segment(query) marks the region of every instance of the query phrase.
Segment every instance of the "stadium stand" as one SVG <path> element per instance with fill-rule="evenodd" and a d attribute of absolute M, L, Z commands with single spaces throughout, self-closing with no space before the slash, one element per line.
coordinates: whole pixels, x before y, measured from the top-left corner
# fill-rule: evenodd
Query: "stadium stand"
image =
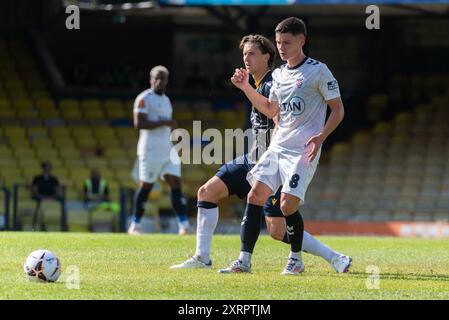
<path fill-rule="evenodd" d="M 65 98 L 58 100 L 52 97 L 25 43 L 2 42 L 0 46 L 0 60 L 2 65 L 0 77 L 0 121 L 2 125 L 0 132 L 0 177 L 5 185 L 11 187 L 15 184 L 28 185 L 33 177 L 39 170 L 40 163 L 45 160 L 52 160 L 54 173 L 66 187 L 66 196 L 69 201 L 82 200 L 82 184 L 92 168 L 100 168 L 104 177 L 108 179 L 112 199 L 119 199 L 119 187 L 135 188 L 135 183 L 131 177 L 131 171 L 136 155 L 137 131 L 131 127 L 116 127 L 109 125 L 109 121 L 117 119 L 131 119 L 133 101 L 124 101 L 117 99 L 79 99 Z M 215 114 L 209 102 L 201 101 L 191 104 L 175 101 L 176 109 L 174 116 L 185 129 L 192 132 L 192 120 L 209 118 L 208 128 L 241 128 L 245 120 L 242 115 L 230 110 L 223 110 Z M 184 189 L 189 198 L 194 199 L 199 186 L 215 173 L 217 166 L 199 166 L 185 170 Z M 157 200 L 162 208 L 170 208 L 168 189 L 164 186 L 161 191 L 155 191 L 151 196 L 153 201 Z M 20 194 L 20 208 L 31 209 L 33 205 L 28 191 Z M 234 216 L 233 210 L 223 210 L 225 216 Z M 226 207 L 233 207 L 238 202 L 231 200 Z M 78 220 L 75 229 L 80 230 Z M 10 52 L 20 52 L 13 56 Z M 69 230 L 72 223 L 69 218 Z"/>
<path fill-rule="evenodd" d="M 377 221 L 382 220 L 405 221 L 447 221 L 449 217 L 447 213 L 449 209 L 448 193 L 449 185 L 449 151 L 446 140 L 449 130 L 446 124 L 449 114 L 448 107 L 449 95 L 433 95 L 429 104 L 417 105 L 412 111 L 397 113 L 392 122 L 378 122 L 372 130 L 359 132 L 353 136 L 351 140 L 334 145 L 328 156 L 328 163 L 321 164 L 307 194 L 308 202 L 303 210 L 307 219 L 346 220 L 360 220 Z M 448 77 L 441 82 L 449 84 Z M 370 104 L 378 98 L 368 100 Z"/>
<path fill-rule="evenodd" d="M 367 127 L 334 144 L 330 150 L 324 150 L 320 165 L 307 193 L 306 203 L 302 211 L 306 220 L 369 221 L 447 221 L 449 206 L 449 149 L 446 141 L 449 130 L 447 126 L 449 98 L 448 94 L 449 80 L 447 73 L 407 74 L 394 59 L 373 64 L 373 69 L 384 63 L 389 72 L 398 71 L 372 80 L 382 84 L 369 92 L 366 102 L 361 108 Z M 130 175 L 136 156 L 137 131 L 131 127 L 133 96 L 121 97 L 110 95 L 61 95 L 52 91 L 46 77 L 27 42 L 19 39 L 12 41 L 0 40 L 0 178 L 2 184 L 11 188 L 15 184 L 29 184 L 43 160 L 51 160 L 55 173 L 66 187 L 67 201 L 78 201 L 82 199 L 82 183 L 92 168 L 99 168 L 108 180 L 112 199 L 118 199 L 120 187 L 134 188 L 135 184 Z M 202 131 L 208 128 L 216 128 L 222 131 L 227 128 L 243 128 L 247 122 L 244 103 L 218 104 L 207 96 L 186 99 L 179 95 L 173 99 L 174 116 L 180 127 L 192 133 L 192 121 L 202 119 Z M 188 165 L 183 167 L 183 186 L 185 193 L 194 205 L 198 187 L 217 171 L 218 165 Z M 315 39 L 312 49 L 325 57 L 326 61 L 345 60 L 339 68 L 359 68 L 357 51 L 364 42 L 354 42 L 346 50 L 331 56 L 328 42 Z M 222 205 L 221 215 L 224 219 L 237 217 L 242 204 L 238 198 L 232 198 Z M 153 191 L 151 198 L 162 208 L 170 209 L 167 186 L 163 185 L 161 189 Z M 69 212 L 69 229 L 83 230 L 83 220 Z M 20 209 L 31 205 L 29 192 L 20 192 Z M 435 29 L 420 30 L 425 40 Z M 353 109 L 347 112 L 348 118 L 359 111 Z M 193 136 L 193 143 L 201 143 L 198 136 Z M 138 78 L 147 79 L 144 71 Z M 63 56 L 62 52 L 56 52 L 56 56 Z M 0 197 L 0 208 L 4 200 Z"/>

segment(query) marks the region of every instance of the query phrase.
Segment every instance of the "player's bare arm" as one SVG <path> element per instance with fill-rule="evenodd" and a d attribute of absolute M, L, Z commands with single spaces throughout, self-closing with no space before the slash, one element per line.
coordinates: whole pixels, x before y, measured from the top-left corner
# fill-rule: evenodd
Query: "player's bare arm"
<path fill-rule="evenodd" d="M 174 120 L 169 120 L 149 121 L 147 118 L 147 114 L 145 113 L 134 113 L 134 127 L 138 129 L 152 129 L 163 126 L 169 126 L 173 128 L 177 127 L 176 126 L 176 121 Z"/>
<path fill-rule="evenodd" d="M 343 119 L 344 115 L 344 108 L 343 103 L 340 97 L 339 97 L 326 101 L 328 105 L 331 110 L 331 112 L 327 121 L 320 134 L 317 135 L 310 138 L 307 143 L 307 146 L 311 144 L 314 146 L 308 156 L 309 161 L 312 162 L 315 158 L 321 146 L 325 140 L 338 126 Z"/>
<path fill-rule="evenodd" d="M 243 91 L 254 107 L 265 115 L 269 118 L 273 118 L 277 115 L 279 111 L 279 107 L 277 102 L 272 102 L 267 98 L 257 92 L 249 83 L 249 75 L 246 69 L 240 68 L 241 69 L 236 69 L 234 74 L 231 78 L 231 82 L 238 88 Z"/>

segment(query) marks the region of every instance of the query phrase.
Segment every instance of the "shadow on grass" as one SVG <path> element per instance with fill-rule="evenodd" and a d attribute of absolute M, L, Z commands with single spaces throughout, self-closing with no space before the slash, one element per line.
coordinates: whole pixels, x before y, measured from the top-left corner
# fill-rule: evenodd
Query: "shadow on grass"
<path fill-rule="evenodd" d="M 416 280 L 423 281 L 449 281 L 449 275 L 443 274 L 413 274 L 391 273 L 385 273 L 381 272 L 379 275 L 381 279 L 401 280 L 405 280 L 416 281 Z M 349 272 L 348 276 L 360 278 L 365 278 L 371 275 L 370 273 L 356 272 Z"/>

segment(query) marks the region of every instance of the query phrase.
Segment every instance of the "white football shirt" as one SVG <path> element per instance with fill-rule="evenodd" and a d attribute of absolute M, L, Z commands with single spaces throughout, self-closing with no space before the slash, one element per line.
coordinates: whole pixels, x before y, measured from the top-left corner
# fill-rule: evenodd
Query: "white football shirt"
<path fill-rule="evenodd" d="M 138 95 L 134 103 L 134 113 L 142 113 L 146 114 L 149 121 L 172 120 L 172 106 L 169 98 L 165 94 L 161 95 L 156 94 L 152 89 L 147 89 Z M 169 155 L 172 144 L 170 139 L 171 133 L 171 127 L 167 126 L 162 126 L 152 129 L 140 129 L 137 150 L 137 155 L 142 155 L 150 151 L 155 157 L 158 156 L 165 157 Z"/>
<path fill-rule="evenodd" d="M 299 153 L 304 153 L 306 144 L 310 137 L 319 134 L 325 123 L 327 105 L 326 100 L 334 99 L 340 96 L 338 84 L 336 80 L 326 65 L 316 60 L 306 57 L 297 67 L 289 68 L 286 63 L 273 71 L 273 81 L 269 99 L 278 102 L 280 110 L 278 126 L 277 130 L 269 147 L 280 152 L 287 150 Z"/>

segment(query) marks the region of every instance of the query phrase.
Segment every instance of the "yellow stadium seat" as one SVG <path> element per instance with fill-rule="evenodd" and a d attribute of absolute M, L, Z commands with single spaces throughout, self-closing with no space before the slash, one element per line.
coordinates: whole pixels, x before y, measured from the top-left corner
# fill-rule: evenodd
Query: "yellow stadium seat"
<path fill-rule="evenodd" d="M 76 138 L 76 142 L 77 146 L 81 148 L 92 147 L 96 147 L 97 145 L 97 141 L 92 137 L 83 137 L 79 138 Z"/>
<path fill-rule="evenodd" d="M 105 157 L 110 158 L 127 158 L 127 153 L 121 148 L 109 148 L 104 151 L 104 153 Z"/>
<path fill-rule="evenodd" d="M 30 143 L 28 138 L 18 137 L 10 137 L 9 139 L 9 143 L 12 148 L 28 148 L 30 147 Z"/>
<path fill-rule="evenodd" d="M 73 145 L 70 145 L 66 146 L 57 146 L 61 159 L 65 159 L 72 158 L 72 159 L 77 158 L 81 158 L 81 154 L 78 148 L 77 148 Z"/>
<path fill-rule="evenodd" d="M 12 158 L 0 158 L 0 168 L 3 170 L 9 171 L 11 169 L 18 168 L 17 162 L 16 159 Z"/>
<path fill-rule="evenodd" d="M 12 78 L 8 78 L 5 82 L 5 87 L 10 90 L 23 89 L 24 87 L 23 82 L 19 79 Z"/>
<path fill-rule="evenodd" d="M 10 100 L 7 98 L 0 98 L 0 109 L 10 109 L 12 105 Z"/>
<path fill-rule="evenodd" d="M 30 93 L 30 97 L 34 99 L 37 99 L 50 98 L 50 93 L 46 90 L 41 89 L 33 88 Z"/>
<path fill-rule="evenodd" d="M 34 107 L 33 102 L 31 99 L 15 99 L 12 104 L 13 108 L 21 110 L 22 109 L 27 109 L 32 108 Z"/>
<path fill-rule="evenodd" d="M 376 125 L 373 130 L 374 133 L 377 134 L 387 134 L 391 132 L 391 124 L 386 122 L 381 122 L 377 124 Z"/>
<path fill-rule="evenodd" d="M 116 139 L 115 131 L 110 127 L 95 127 L 93 131 L 94 131 L 94 135 L 98 138 L 111 138 Z"/>
<path fill-rule="evenodd" d="M 39 115 L 41 119 L 63 118 L 62 117 L 60 113 L 59 110 L 55 109 L 43 109 L 39 110 Z"/>
<path fill-rule="evenodd" d="M 41 162 L 36 158 L 24 158 L 20 157 L 22 158 L 17 158 L 17 163 L 21 169 L 27 168 L 39 171 L 40 169 Z"/>
<path fill-rule="evenodd" d="M 190 121 L 194 119 L 194 114 L 192 111 L 188 110 L 179 110 L 175 109 L 173 113 L 173 119 L 177 120 L 178 121 Z"/>
<path fill-rule="evenodd" d="M 0 176 L 4 178 L 9 177 L 22 177 L 22 170 L 19 168 L 13 167 L 15 168 L 11 168 L 5 169 L 7 168 L 1 168 L 0 171 Z"/>
<path fill-rule="evenodd" d="M 0 158 L 9 158 L 13 157 L 13 150 L 7 146 L 5 145 L 0 145 Z"/>
<path fill-rule="evenodd" d="M 40 150 L 47 149 L 45 150 L 53 149 L 54 147 L 51 139 L 45 138 L 42 138 L 38 139 L 34 139 L 31 143 L 34 147 L 36 150 Z"/>
<path fill-rule="evenodd" d="M 59 158 L 59 154 L 57 150 L 55 149 L 38 149 L 40 148 L 36 149 L 36 156 L 40 161 L 44 161 L 48 160 L 52 162 L 54 166 L 57 166 L 60 162 Z"/>
<path fill-rule="evenodd" d="M 79 186 L 83 186 L 84 182 L 90 175 L 90 170 L 88 169 L 83 169 L 77 168 L 75 169 L 69 169 L 69 173 L 72 180 Z"/>
<path fill-rule="evenodd" d="M 107 119 L 118 119 L 129 118 L 133 115 L 132 114 L 130 111 L 129 113 L 124 111 L 123 109 L 105 109 L 105 115 Z"/>
<path fill-rule="evenodd" d="M 93 136 L 93 132 L 91 128 L 89 127 L 73 127 L 72 129 L 71 127 L 72 134 L 74 138 L 82 138 L 80 137 L 90 138 Z"/>
<path fill-rule="evenodd" d="M 30 108 L 28 109 L 17 109 L 16 112 L 16 118 L 21 119 L 33 119 L 38 118 L 38 114 L 37 110 Z"/>
<path fill-rule="evenodd" d="M 10 89 L 9 91 L 9 95 L 12 100 L 21 99 L 28 99 L 29 97 L 29 96 L 28 92 L 24 89 Z"/>
<path fill-rule="evenodd" d="M 27 127 L 28 135 L 31 138 L 44 138 L 48 137 L 48 133 L 47 128 L 43 127 L 29 127 L 28 129 Z"/>
<path fill-rule="evenodd" d="M 50 129 L 50 133 L 53 138 L 56 138 L 69 136 L 70 138 L 71 134 L 70 129 L 66 127 L 54 127 Z"/>
<path fill-rule="evenodd" d="M 27 185 L 31 183 L 30 179 L 26 178 L 22 176 L 6 176 L 2 179 L 5 186 L 12 187 L 17 184 L 20 185 Z M 27 192 L 22 192 L 18 194 L 24 194 L 28 197 L 29 197 L 29 193 Z"/>
<path fill-rule="evenodd" d="M 126 170 L 130 171 L 132 168 L 134 164 L 134 160 L 130 160 L 124 157 L 113 157 L 109 158 L 108 156 L 108 160 L 109 166 L 113 169 Z"/>
<path fill-rule="evenodd" d="M 66 169 L 70 170 L 87 169 L 85 161 L 83 158 L 77 158 L 65 157 L 64 159 L 63 157 L 63 162 Z M 71 176 L 73 177 L 73 173 Z"/>
<path fill-rule="evenodd" d="M 60 108 L 63 112 L 69 109 L 74 109 L 78 110 L 80 105 L 79 101 L 75 99 L 62 99 L 59 103 Z"/>
<path fill-rule="evenodd" d="M 369 132 L 359 132 L 354 135 L 352 140 L 354 145 L 368 145 L 371 143 L 372 139 L 372 138 Z"/>
<path fill-rule="evenodd" d="M 80 106 L 84 111 L 95 109 L 97 109 L 101 110 L 102 108 L 102 103 L 100 100 L 96 99 L 84 99 L 86 100 L 82 100 Z"/>
<path fill-rule="evenodd" d="M 54 109 L 56 108 L 56 105 L 54 100 L 49 98 L 35 98 L 35 103 L 34 103 L 37 109 L 41 110 Z"/>
<path fill-rule="evenodd" d="M 98 142 L 98 146 L 102 147 L 103 149 L 114 148 L 118 148 L 120 145 L 119 141 L 116 139 L 108 138 L 110 139 L 102 139 L 100 138 L 96 141 Z"/>
<path fill-rule="evenodd" d="M 115 130 L 117 134 L 118 137 L 126 139 L 133 139 L 137 137 L 138 137 L 138 130 L 132 127 L 123 127 L 121 128 L 116 128 Z"/>
<path fill-rule="evenodd" d="M 84 117 L 89 120 L 100 120 L 105 118 L 105 116 L 102 110 L 100 109 L 88 109 L 84 111 Z"/>
<path fill-rule="evenodd" d="M 69 120 L 79 120 L 83 119 L 83 116 L 79 109 L 75 109 L 68 108 L 66 109 L 62 109 L 62 115 L 64 119 Z"/>
<path fill-rule="evenodd" d="M 35 153 L 34 149 L 30 148 L 24 148 L 18 147 L 13 149 L 14 155 L 17 159 L 24 158 L 35 158 L 36 153 Z"/>
<path fill-rule="evenodd" d="M 16 113 L 14 109 L 1 109 L 1 106 L 0 108 L 0 119 L 12 119 L 16 118 Z"/>
<path fill-rule="evenodd" d="M 7 137 L 26 137 L 26 132 L 24 128 L 23 127 L 15 126 L 5 126 L 3 129 L 3 131 Z"/>
<path fill-rule="evenodd" d="M 216 116 L 214 112 L 209 110 L 202 110 L 204 111 L 198 110 L 200 111 L 196 111 L 194 115 L 194 120 L 211 121 L 216 119 Z"/>
<path fill-rule="evenodd" d="M 52 139 L 53 145 L 60 150 L 69 149 L 75 149 L 75 141 L 69 136 L 62 136 L 64 137 L 56 138 L 56 137 Z"/>
<path fill-rule="evenodd" d="M 123 109 L 124 105 L 123 101 L 118 99 L 109 99 L 105 100 L 103 105 L 106 112 L 107 109 Z"/>
<path fill-rule="evenodd" d="M 23 177 L 30 181 L 37 175 L 43 174 L 41 168 L 37 167 L 23 167 L 22 169 L 21 167 Z"/>
<path fill-rule="evenodd" d="M 101 169 L 106 168 L 108 167 L 108 163 L 106 159 L 98 157 L 96 158 L 88 158 L 86 159 L 86 163 L 88 167 L 93 169 L 96 168 Z"/>

